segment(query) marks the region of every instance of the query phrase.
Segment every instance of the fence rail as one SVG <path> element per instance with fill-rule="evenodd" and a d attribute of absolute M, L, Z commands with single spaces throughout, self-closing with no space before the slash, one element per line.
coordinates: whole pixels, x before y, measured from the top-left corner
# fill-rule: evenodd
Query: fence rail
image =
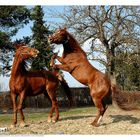
<path fill-rule="evenodd" d="M 86 106 L 93 105 L 93 103 L 89 93 L 89 89 L 87 88 L 71 88 L 71 91 L 74 98 L 75 104 L 75 106 L 79 107 L 80 106 Z M 27 97 L 24 103 L 24 106 L 27 108 L 46 108 L 51 106 L 51 104 L 49 100 L 43 95 L 45 94 L 40 94 L 42 95 Z M 1 92 L 0 95 L 0 113 L 6 113 L 7 111 L 12 109 L 12 104 L 9 92 Z M 62 88 L 59 88 L 57 91 L 57 98 L 59 106 L 60 107 L 68 107 L 68 100 L 65 93 L 64 92 Z"/>

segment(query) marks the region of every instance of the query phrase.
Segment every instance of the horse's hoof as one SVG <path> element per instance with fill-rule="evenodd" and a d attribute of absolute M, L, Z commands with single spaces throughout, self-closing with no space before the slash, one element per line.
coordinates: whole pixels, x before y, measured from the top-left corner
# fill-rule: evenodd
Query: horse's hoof
<path fill-rule="evenodd" d="M 52 120 L 53 123 L 56 123 L 58 121 L 56 120 Z"/>
<path fill-rule="evenodd" d="M 20 127 L 26 127 L 26 125 L 23 121 L 21 124 L 20 122 Z"/>
<path fill-rule="evenodd" d="M 52 121 L 52 119 L 50 118 L 46 121 L 49 123 L 53 122 Z"/>
<path fill-rule="evenodd" d="M 57 68 L 56 65 L 53 65 L 52 68 L 55 69 Z"/>
<path fill-rule="evenodd" d="M 11 124 L 9 128 L 12 129 L 16 127 L 15 123 L 14 125 L 13 123 L 12 126 Z"/>
<path fill-rule="evenodd" d="M 92 122 L 91 125 L 95 127 L 99 127 L 99 124 L 98 124 L 94 122 Z"/>

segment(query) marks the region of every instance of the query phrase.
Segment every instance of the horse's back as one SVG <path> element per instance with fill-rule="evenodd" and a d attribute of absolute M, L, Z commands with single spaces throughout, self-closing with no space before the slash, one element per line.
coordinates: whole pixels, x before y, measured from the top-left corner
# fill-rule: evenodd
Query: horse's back
<path fill-rule="evenodd" d="M 28 73 L 28 74 L 27 78 L 29 83 L 31 84 L 38 85 L 38 86 L 41 85 L 45 86 L 50 83 L 57 83 L 58 81 L 57 77 L 51 72 L 49 71 L 44 70 L 42 71 L 36 71 Z"/>
<path fill-rule="evenodd" d="M 25 74 L 24 77 L 20 76 L 21 77 L 12 78 L 11 76 L 10 80 L 9 85 L 11 91 L 17 93 L 19 93 L 24 90 L 28 91 L 26 93 L 27 96 L 32 96 L 40 94 L 47 91 L 46 90 L 47 85 L 52 85 L 52 87 L 54 87 L 58 85 L 58 80 L 56 76 L 51 72 L 44 70 L 42 71 L 30 71 Z"/>

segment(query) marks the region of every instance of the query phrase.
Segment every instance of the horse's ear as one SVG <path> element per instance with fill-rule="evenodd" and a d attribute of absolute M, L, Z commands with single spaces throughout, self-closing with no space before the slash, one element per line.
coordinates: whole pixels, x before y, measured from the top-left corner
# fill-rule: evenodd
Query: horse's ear
<path fill-rule="evenodd" d="M 64 26 L 64 30 L 67 30 L 66 26 L 65 28 Z"/>
<path fill-rule="evenodd" d="M 23 46 L 24 45 L 15 43 L 14 46 L 16 50 Z"/>

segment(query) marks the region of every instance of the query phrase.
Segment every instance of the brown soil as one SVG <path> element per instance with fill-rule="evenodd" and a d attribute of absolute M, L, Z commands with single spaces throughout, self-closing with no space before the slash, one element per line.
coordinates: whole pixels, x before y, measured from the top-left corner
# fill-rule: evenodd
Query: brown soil
<path fill-rule="evenodd" d="M 7 132 L 7 134 L 39 134 L 44 135 L 51 134 L 55 135 L 56 134 L 100 134 L 140 134 L 140 111 L 130 111 L 126 112 L 118 109 L 114 107 L 109 107 L 107 111 L 104 116 L 100 126 L 98 127 L 94 127 L 90 125 L 90 124 L 95 117 L 95 113 L 90 112 L 84 113 L 77 115 L 78 114 L 59 116 L 62 118 L 56 123 L 48 123 L 47 120 L 38 121 L 34 122 L 26 122 L 30 125 L 28 126 L 23 128 L 19 127 L 17 127 L 13 129 L 9 129 Z"/>

